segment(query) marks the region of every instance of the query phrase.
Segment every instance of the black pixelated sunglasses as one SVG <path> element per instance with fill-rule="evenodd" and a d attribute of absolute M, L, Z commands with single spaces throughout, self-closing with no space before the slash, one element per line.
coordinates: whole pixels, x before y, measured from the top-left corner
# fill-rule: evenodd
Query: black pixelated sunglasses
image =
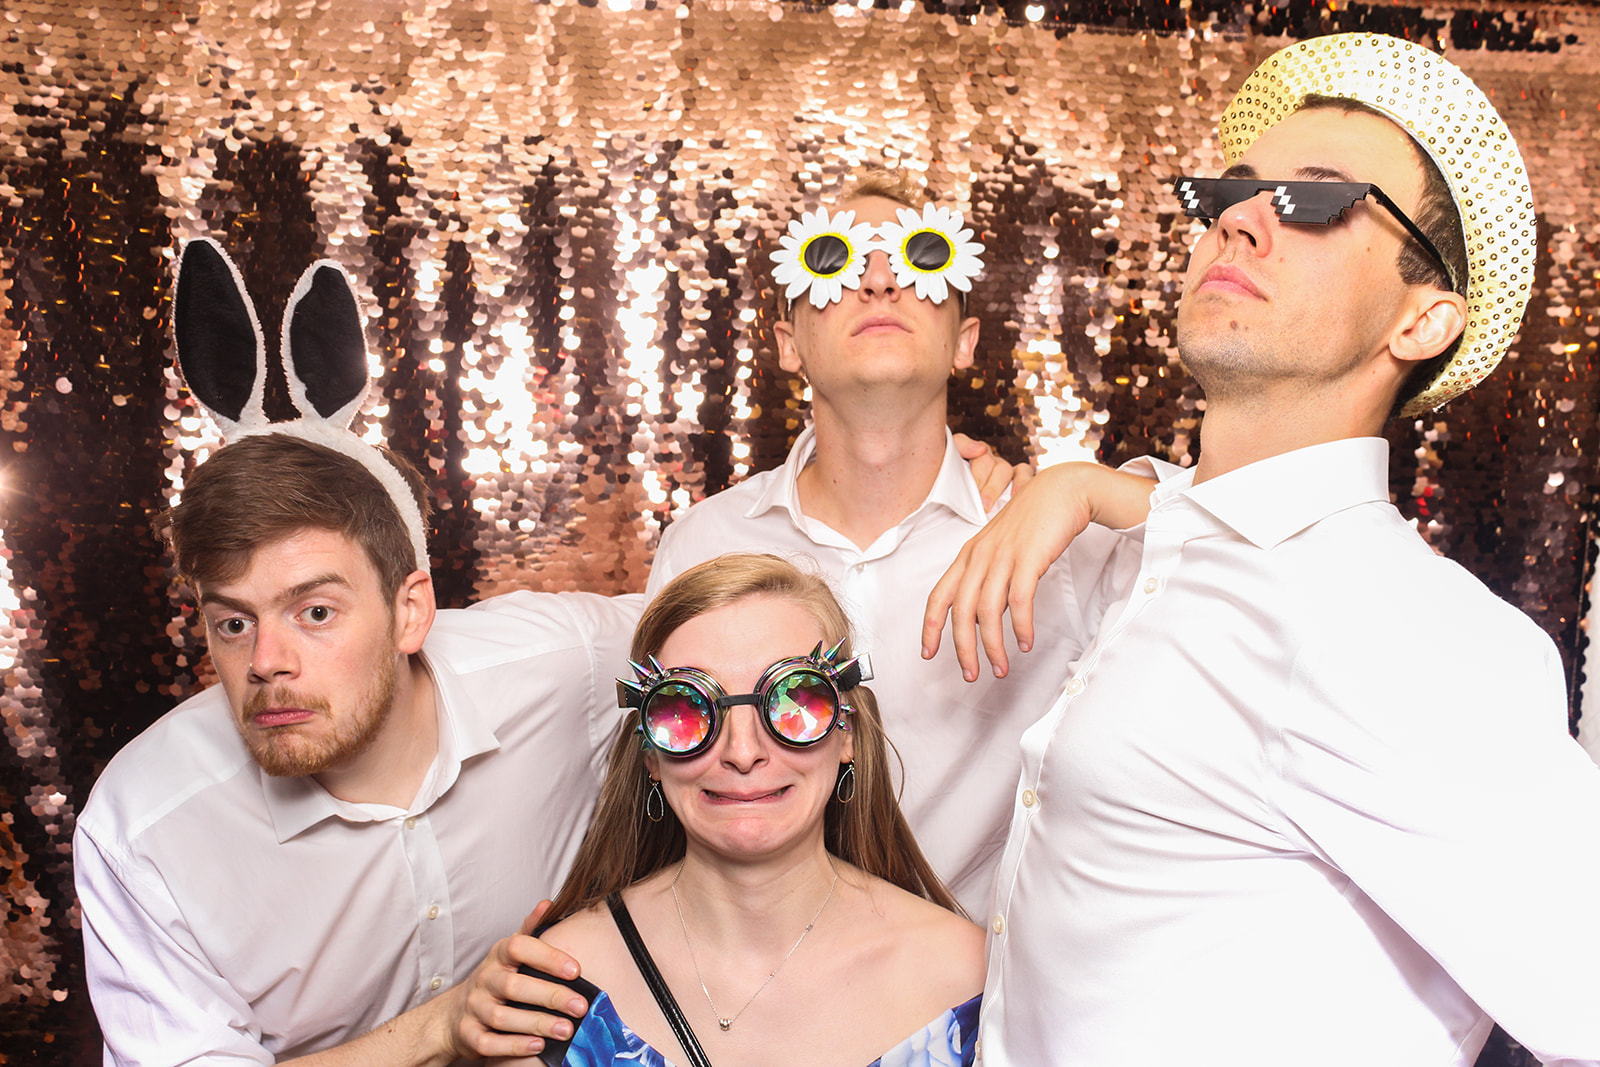
<path fill-rule="evenodd" d="M 1452 291 L 1458 291 L 1450 270 L 1434 244 L 1394 201 L 1375 184 L 1362 182 L 1306 181 L 1267 181 L 1250 178 L 1215 178 L 1181 177 L 1173 185 L 1188 217 L 1214 220 L 1230 207 L 1253 197 L 1263 191 L 1270 191 L 1272 206 L 1279 219 L 1285 222 L 1313 225 L 1328 225 L 1356 203 L 1370 196 L 1390 212 L 1440 268 Z"/>

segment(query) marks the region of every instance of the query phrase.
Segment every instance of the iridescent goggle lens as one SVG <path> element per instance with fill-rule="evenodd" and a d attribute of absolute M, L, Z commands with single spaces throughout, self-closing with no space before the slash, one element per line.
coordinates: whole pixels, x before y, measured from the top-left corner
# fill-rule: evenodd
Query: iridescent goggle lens
<path fill-rule="evenodd" d="M 741 704 L 756 705 L 761 722 L 777 741 L 791 747 L 805 747 L 821 741 L 841 721 L 844 711 L 839 691 L 825 674 L 801 661 L 783 661 L 766 670 L 753 693 L 728 695 L 712 677 L 690 667 L 670 670 L 645 691 L 639 705 L 641 731 L 648 744 L 668 756 L 683 757 L 695 756 L 716 741 L 725 709 Z"/>
<path fill-rule="evenodd" d="M 700 687 L 690 682 L 672 680 L 663 682 L 648 694 L 641 710 L 641 722 L 646 736 L 651 746 L 668 753 L 685 755 L 702 750 L 713 737 L 717 718 L 713 699 Z"/>

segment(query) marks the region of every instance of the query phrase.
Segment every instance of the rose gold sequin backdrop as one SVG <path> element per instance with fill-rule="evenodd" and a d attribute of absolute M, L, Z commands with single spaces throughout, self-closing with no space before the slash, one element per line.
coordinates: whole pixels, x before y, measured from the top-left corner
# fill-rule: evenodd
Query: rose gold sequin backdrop
<path fill-rule="evenodd" d="M 989 249 L 973 303 L 985 326 L 977 367 L 951 384 L 953 423 L 1016 458 L 1155 453 L 1190 463 L 1201 406 L 1169 336 L 1187 244 L 1199 231 L 1177 212 L 1163 182 L 1220 167 L 1213 121 L 1258 59 L 1290 39 L 1346 29 L 1376 29 L 1441 46 L 1491 94 L 1525 150 L 1540 211 L 1538 284 L 1513 353 L 1485 385 L 1439 414 L 1393 429 L 1392 491 L 1434 543 L 1540 622 L 1576 662 L 1595 474 L 1600 11 L 1570 4 L 1052 3 L 883 0 L 827 4 L 645 0 L 260 0 L 256 2 L 8 0 L 0 17 L 0 666 L 4 676 L 0 846 L 6 921 L 0 955 L 0 1044 L 16 1062 L 93 1063 L 97 1041 L 82 984 L 70 873 L 72 822 L 99 770 L 123 742 L 207 679 L 193 614 L 178 595 L 147 522 L 214 438 L 172 373 L 167 299 L 175 249 L 197 234 L 217 236 L 237 259 L 276 349 L 276 323 L 297 274 L 316 257 L 337 258 L 364 289 L 378 385 L 360 424 L 431 471 L 439 512 L 432 540 L 442 601 L 454 605 L 505 587 L 641 589 L 660 525 L 698 498 L 779 461 L 803 420 L 804 387 L 774 366 L 769 249 L 789 214 L 835 192 L 852 165 L 905 166 L 960 203 Z"/>

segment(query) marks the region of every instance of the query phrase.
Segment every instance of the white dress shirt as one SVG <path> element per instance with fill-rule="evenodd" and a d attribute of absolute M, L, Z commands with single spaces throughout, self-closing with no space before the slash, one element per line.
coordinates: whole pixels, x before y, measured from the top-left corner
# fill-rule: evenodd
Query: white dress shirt
<path fill-rule="evenodd" d="M 1387 443 L 1368 437 L 1301 449 L 1193 486 L 1193 472 L 1173 473 L 1155 491 L 1134 593 L 1078 666 L 1061 697 L 1023 739 L 1023 768 L 996 891 L 981 1047 L 988 1067 L 1014 1064 L 1437 1067 L 1472 1064 L 1494 1020 L 1551 1064 L 1600 1063 L 1600 929 L 1580 909 L 1600 885 L 1600 772 L 1567 734 L 1567 699 L 1560 660 L 1548 636 L 1461 568 L 1433 553 L 1387 501 Z"/>
<path fill-rule="evenodd" d="M 618 718 L 613 680 L 624 660 L 642 598 L 514 593 L 463 611 L 440 611 L 421 653 L 436 687 L 440 751 L 410 809 L 341 803 L 309 778 L 270 778 L 254 763 L 237 732 L 220 685 L 190 698 L 127 745 L 107 766 L 78 822 L 74 847 L 90 992 L 104 1033 L 107 1064 L 263 1064 L 345 1043 L 469 976 L 496 940 L 514 932 L 536 902 L 559 888 L 588 822 Z"/>
<path fill-rule="evenodd" d="M 976 483 L 947 433 L 945 457 L 928 498 L 909 516 L 865 549 L 801 511 L 797 479 L 814 454 L 813 430 L 804 431 L 783 466 L 755 476 L 694 506 L 663 532 L 648 582 L 647 599 L 687 567 L 728 552 L 772 552 L 794 559 L 827 578 L 852 621 L 856 648 L 869 652 L 876 678 L 871 682 L 890 738 L 904 763 L 903 812 L 931 864 L 971 915 L 983 916 L 1009 818 L 1009 806 L 1018 770 L 1017 742 L 1024 730 L 1057 695 L 1069 665 L 1083 651 L 1118 588 L 1109 562 L 1123 545 L 1125 589 L 1137 560 L 1137 543 L 1095 526 L 1084 533 L 1072 563 L 1052 568 L 1040 586 L 1035 612 L 1035 651 L 1020 655 L 1008 635 L 1011 674 L 1002 680 L 983 670 L 977 683 L 964 682 L 948 633 L 934 661 L 920 658 L 921 622 L 926 598 L 965 542 L 981 528 L 986 518 Z"/>

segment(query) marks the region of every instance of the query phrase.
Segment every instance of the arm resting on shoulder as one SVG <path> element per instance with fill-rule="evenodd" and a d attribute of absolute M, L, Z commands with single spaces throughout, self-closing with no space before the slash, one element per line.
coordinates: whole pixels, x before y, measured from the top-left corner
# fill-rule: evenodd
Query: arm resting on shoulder
<path fill-rule="evenodd" d="M 963 549 L 929 596 L 924 620 L 922 653 L 928 659 L 936 653 L 947 614 L 951 621 L 952 639 L 966 679 L 977 679 L 979 640 L 996 676 L 1004 677 L 1009 668 L 1003 637 L 1003 619 L 1008 610 L 1020 649 L 1030 650 L 1033 638 L 1032 601 L 1039 578 L 1091 522 L 1119 530 L 1144 522 L 1154 481 L 1091 463 L 1065 463 L 1040 471 Z"/>

